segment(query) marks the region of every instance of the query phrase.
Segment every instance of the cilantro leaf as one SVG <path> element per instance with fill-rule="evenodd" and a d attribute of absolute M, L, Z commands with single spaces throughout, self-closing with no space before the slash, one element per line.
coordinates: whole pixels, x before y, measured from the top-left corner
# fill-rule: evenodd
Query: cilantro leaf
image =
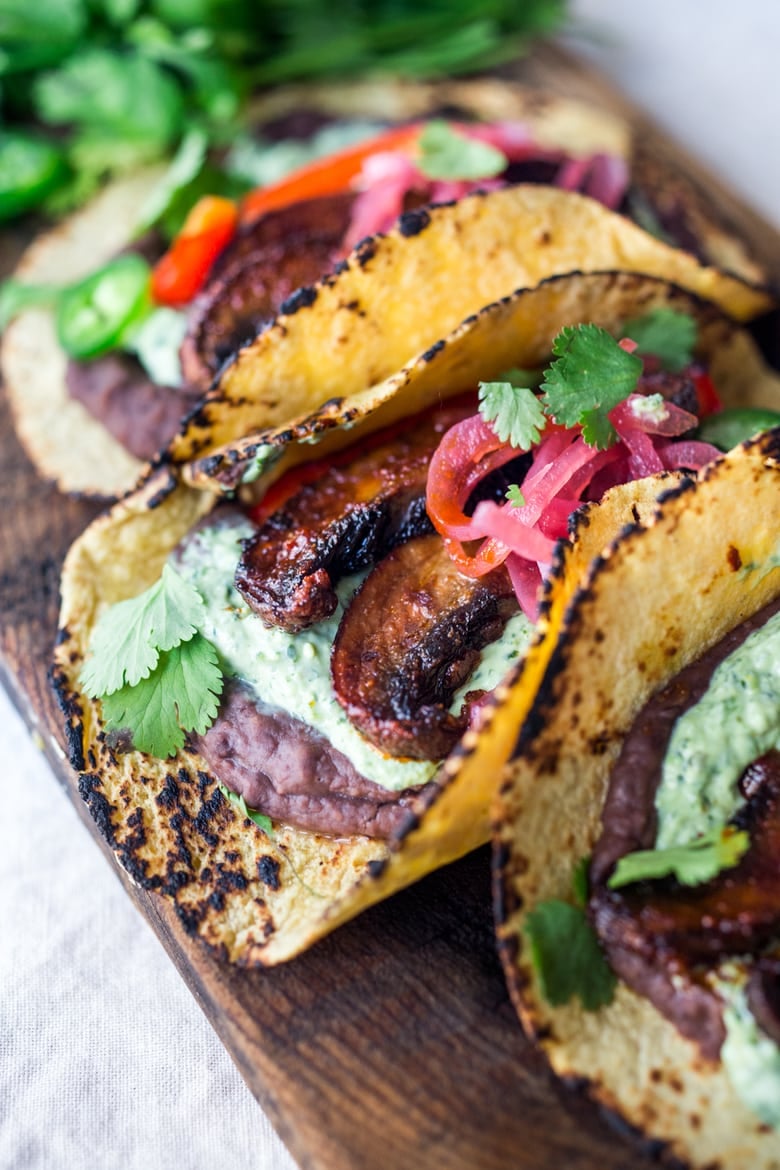
<path fill-rule="evenodd" d="M 479 383 L 480 412 L 485 421 L 491 424 L 499 439 L 523 450 L 528 450 L 537 442 L 546 425 L 546 421 L 541 403 L 532 390 L 512 385 L 509 381 Z"/>
<path fill-rule="evenodd" d="M 657 356 L 664 368 L 673 372 L 679 371 L 691 362 L 697 335 L 697 325 L 692 317 L 667 307 L 660 306 L 653 309 L 641 316 L 625 322 L 623 326 L 623 334 L 635 341 L 640 353 Z"/>
<path fill-rule="evenodd" d="M 180 577 L 170 566 L 166 565 L 159 580 L 142 594 L 118 603 L 104 613 L 94 629 L 90 644 L 90 653 L 81 672 L 80 680 L 87 694 L 93 697 L 103 697 L 118 691 L 125 686 L 133 687 L 141 680 L 147 678 L 157 665 L 159 652 L 169 650 L 193 637 L 205 611 L 204 603 L 197 591 Z"/>
<path fill-rule="evenodd" d="M 495 177 L 503 172 L 509 164 L 506 156 L 498 149 L 487 143 L 460 133 L 445 121 L 436 119 L 427 124 L 418 139 L 420 154 L 416 161 L 417 168 L 428 178 L 435 180 L 476 180 Z"/>
<path fill-rule="evenodd" d="M 673 874 L 681 884 L 688 886 L 699 885 L 715 877 L 722 870 L 735 866 L 749 847 L 749 838 L 747 832 L 726 826 L 714 828 L 688 844 L 659 850 L 646 850 L 634 852 L 621 858 L 608 881 L 608 886 L 614 889 L 641 880 L 662 878 Z"/>
<path fill-rule="evenodd" d="M 548 412 L 558 423 L 570 427 L 581 424 L 585 442 L 600 449 L 608 447 L 616 435 L 607 413 L 628 397 L 635 389 L 643 368 L 641 359 L 624 351 L 607 331 L 593 323 L 564 327 L 553 343 L 555 359 L 547 370 L 542 385 L 544 402 Z"/>
<path fill-rule="evenodd" d="M 216 717 L 223 681 L 215 648 L 200 634 L 166 652 L 161 652 L 156 666 L 149 676 L 133 686 L 126 686 L 101 699 L 106 730 L 130 730 L 134 749 L 161 758 L 174 755 L 184 745 L 184 731 L 204 732 Z"/>
<path fill-rule="evenodd" d="M 223 676 L 216 649 L 201 633 L 167 653 L 167 668 L 170 673 L 180 725 L 184 730 L 203 734 L 215 720 L 219 709 L 219 700 L 223 687 Z M 173 676 L 174 668 L 178 673 Z"/>
<path fill-rule="evenodd" d="M 554 899 L 539 903 L 526 919 L 524 931 L 529 943 L 532 964 L 539 980 L 541 992 L 545 1000 L 552 1006 L 564 1004 L 577 996 L 587 1012 L 611 1003 L 617 979 L 606 961 L 595 934 L 583 910 L 562 901 Z"/>
<path fill-rule="evenodd" d="M 526 501 L 521 489 L 518 484 L 511 484 L 507 489 L 505 495 L 506 498 L 511 505 L 515 507 L 521 507 L 525 505 Z"/>
<path fill-rule="evenodd" d="M 258 826 L 269 838 L 273 839 L 274 835 L 272 821 L 268 816 L 248 807 L 244 796 L 229 789 L 220 783 L 219 788 L 224 797 L 237 807 L 242 815 L 250 820 Z"/>

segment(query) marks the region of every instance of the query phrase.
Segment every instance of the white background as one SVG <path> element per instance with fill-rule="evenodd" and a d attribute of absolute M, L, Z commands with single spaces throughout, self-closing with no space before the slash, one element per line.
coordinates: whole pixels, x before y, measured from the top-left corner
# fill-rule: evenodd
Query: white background
<path fill-rule="evenodd" d="M 5 698 L 0 693 L 0 757 L 4 760 L 0 806 L 0 1169 L 5 1170 L 153 1170 L 174 1167 L 178 1170 L 280 1170 L 293 1165 L 149 929 L 136 913 Z M 625 91 L 780 228 L 780 151 L 777 143 L 780 6 L 770 0 L 574 0 L 573 11 L 602 37 L 585 50 Z"/>

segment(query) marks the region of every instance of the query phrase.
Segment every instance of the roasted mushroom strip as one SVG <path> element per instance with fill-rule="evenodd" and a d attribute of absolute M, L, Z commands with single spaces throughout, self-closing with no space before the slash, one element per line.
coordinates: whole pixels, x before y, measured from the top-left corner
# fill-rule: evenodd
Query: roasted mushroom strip
<path fill-rule="evenodd" d="M 518 606 L 508 575 L 502 567 L 477 580 L 462 575 L 444 550 L 440 537 L 434 534 L 414 539 L 391 553 L 371 572 L 345 612 L 332 650 L 331 665 L 334 692 L 351 721 L 372 743 L 392 755 L 439 760 L 449 752 L 469 725 L 469 702 L 458 715 L 448 711 L 456 690 L 465 683 L 480 657 L 481 648 L 498 637 Z"/>
<path fill-rule="evenodd" d="M 184 378 L 188 384 L 205 391 L 226 359 L 270 324 L 287 298 L 300 287 L 313 284 L 334 266 L 349 222 L 354 195 L 346 194 L 304 201 L 267 214 L 241 231 L 216 262 L 208 283 L 191 310 L 189 325 L 180 353 Z"/>
<path fill-rule="evenodd" d="M 236 588 L 266 623 L 294 633 L 332 614 L 338 604 L 334 587 L 340 577 L 369 567 L 389 551 L 412 537 L 432 530 L 425 509 L 425 491 L 429 460 L 444 431 L 474 410 L 472 398 L 417 417 L 409 429 L 347 462 L 335 465 L 320 478 L 304 487 L 262 525 L 244 550 L 236 572 Z"/>

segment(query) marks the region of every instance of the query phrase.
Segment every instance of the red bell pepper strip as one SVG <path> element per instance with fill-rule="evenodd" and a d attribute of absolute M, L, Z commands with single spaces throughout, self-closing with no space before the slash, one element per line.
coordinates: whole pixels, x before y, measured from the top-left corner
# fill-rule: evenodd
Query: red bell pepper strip
<path fill-rule="evenodd" d="M 275 183 L 250 192 L 244 199 L 241 206 L 241 222 L 251 222 L 268 212 L 299 201 L 340 193 L 348 189 L 351 183 L 360 173 L 366 159 L 375 154 L 387 151 L 399 151 L 416 144 L 421 128 L 418 123 L 392 128 L 375 137 L 314 161 Z"/>
<path fill-rule="evenodd" d="M 196 203 L 190 212 L 179 235 L 154 267 L 151 286 L 153 298 L 159 305 L 177 306 L 188 304 L 201 289 L 216 258 L 234 236 L 238 220 L 238 209 L 230 199 L 214 196 L 205 196 Z"/>

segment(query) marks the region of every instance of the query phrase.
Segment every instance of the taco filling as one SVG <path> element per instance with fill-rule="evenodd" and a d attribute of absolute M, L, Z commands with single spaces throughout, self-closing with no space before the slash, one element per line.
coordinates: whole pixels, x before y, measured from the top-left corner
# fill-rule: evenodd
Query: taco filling
<path fill-rule="evenodd" d="M 773 1167 L 778 1157 L 780 1042 L 778 875 L 778 815 L 780 811 L 780 557 L 778 427 L 729 451 L 690 480 L 659 497 L 655 513 L 625 528 L 579 579 L 565 572 L 576 544 L 551 577 L 544 635 L 529 652 L 527 662 L 541 661 L 536 695 L 523 725 L 496 809 L 497 933 L 514 1001 L 524 1025 L 545 1051 L 556 1073 L 619 1119 L 628 1133 L 668 1161 L 694 1166 Z"/>
<path fill-rule="evenodd" d="M 665 242 L 684 247 L 705 263 L 720 263 L 709 247 L 706 217 L 686 216 L 689 201 L 679 199 L 672 211 L 660 205 L 652 168 L 641 167 L 633 180 L 625 154 L 625 131 L 604 114 L 561 105 L 559 139 L 544 126 L 545 106 L 520 95 L 515 104 L 529 107 L 528 120 L 488 120 L 491 107 L 504 108 L 490 89 L 462 87 L 451 102 L 443 89 L 439 101 L 444 116 L 436 116 L 436 91 L 410 95 L 410 119 L 391 125 L 385 117 L 346 118 L 314 108 L 291 109 L 261 123 L 258 141 L 247 139 L 217 158 L 208 158 L 194 134 L 139 212 L 141 227 L 154 227 L 136 253 L 147 262 L 145 304 L 118 278 L 126 252 L 75 285 L 50 294 L 56 307 L 58 341 L 68 357 L 65 389 L 135 457 L 149 460 L 165 447 L 186 414 L 210 387 L 222 364 L 296 302 L 295 295 L 332 271 L 361 240 L 389 229 L 405 212 L 518 183 L 543 184 L 586 194 L 633 220 Z M 429 102 L 427 121 L 414 118 L 417 106 Z M 748 263 L 748 279 L 761 279 Z"/>
<path fill-rule="evenodd" d="M 612 773 L 602 817 L 602 833 L 591 858 L 589 913 L 610 965 L 627 985 L 650 1000 L 710 1060 L 721 1060 L 740 1097 L 768 1124 L 780 1126 L 780 904 L 777 897 L 780 812 L 780 600 L 776 600 L 734 630 L 651 698 L 630 729 Z M 705 838 L 722 850 L 721 867 L 705 880 L 693 869 L 704 855 Z M 653 877 L 669 866 L 676 857 L 674 876 Z"/>
<path fill-rule="evenodd" d="M 365 237 L 388 230 L 402 214 L 427 204 L 448 202 L 478 190 L 488 190 L 519 182 L 541 183 L 586 192 L 614 210 L 624 201 L 628 172 L 624 159 L 598 152 L 577 157 L 535 141 L 531 129 L 524 123 L 473 123 L 441 119 L 386 128 L 372 136 L 363 122 L 321 123 L 308 139 L 278 140 L 278 132 L 299 128 L 311 132 L 312 119 L 265 127 L 266 163 L 259 148 L 251 170 L 278 174 L 286 149 L 291 160 L 306 156 L 313 161 L 245 195 L 239 204 L 208 195 L 195 204 L 167 249 L 160 238 L 150 277 L 151 302 L 157 309 L 153 320 L 123 340 L 128 352 L 114 351 L 82 361 L 67 330 L 64 335 L 66 351 L 70 341 L 67 388 L 132 454 L 149 460 L 167 444 L 187 410 L 208 390 L 223 363 L 270 324 L 296 291 L 319 280 Z M 109 262 L 100 277 L 110 287 L 114 268 Z M 161 367 L 176 375 L 171 386 L 159 377 Z M 159 403 L 152 404 L 155 382 L 159 384 Z"/>
<path fill-rule="evenodd" d="M 595 324 L 565 328 L 553 344 L 554 359 L 546 371 L 519 371 L 382 429 L 326 458 L 292 467 L 251 505 L 222 504 L 177 545 L 168 565 L 191 598 L 194 628 L 221 672 L 205 697 L 213 715 L 180 724 L 222 784 L 260 814 L 299 828 L 336 836 L 391 837 L 405 823 L 410 805 L 469 728 L 479 727 L 483 702 L 528 645 L 538 610 L 538 595 L 557 541 L 568 536 L 570 518 L 583 502 L 598 501 L 609 488 L 671 469 L 698 469 L 719 452 L 695 436 L 700 421 L 721 406 L 704 366 L 690 358 L 696 330 L 693 320 L 671 309 L 657 309 L 625 325 L 631 336 L 619 341 Z M 103 699 L 108 728 L 121 735 L 133 703 L 117 705 L 88 659 L 85 680 L 91 693 Z M 161 754 L 159 747 L 130 719 L 134 746 Z M 222 692 L 219 716 L 213 699 Z"/>

